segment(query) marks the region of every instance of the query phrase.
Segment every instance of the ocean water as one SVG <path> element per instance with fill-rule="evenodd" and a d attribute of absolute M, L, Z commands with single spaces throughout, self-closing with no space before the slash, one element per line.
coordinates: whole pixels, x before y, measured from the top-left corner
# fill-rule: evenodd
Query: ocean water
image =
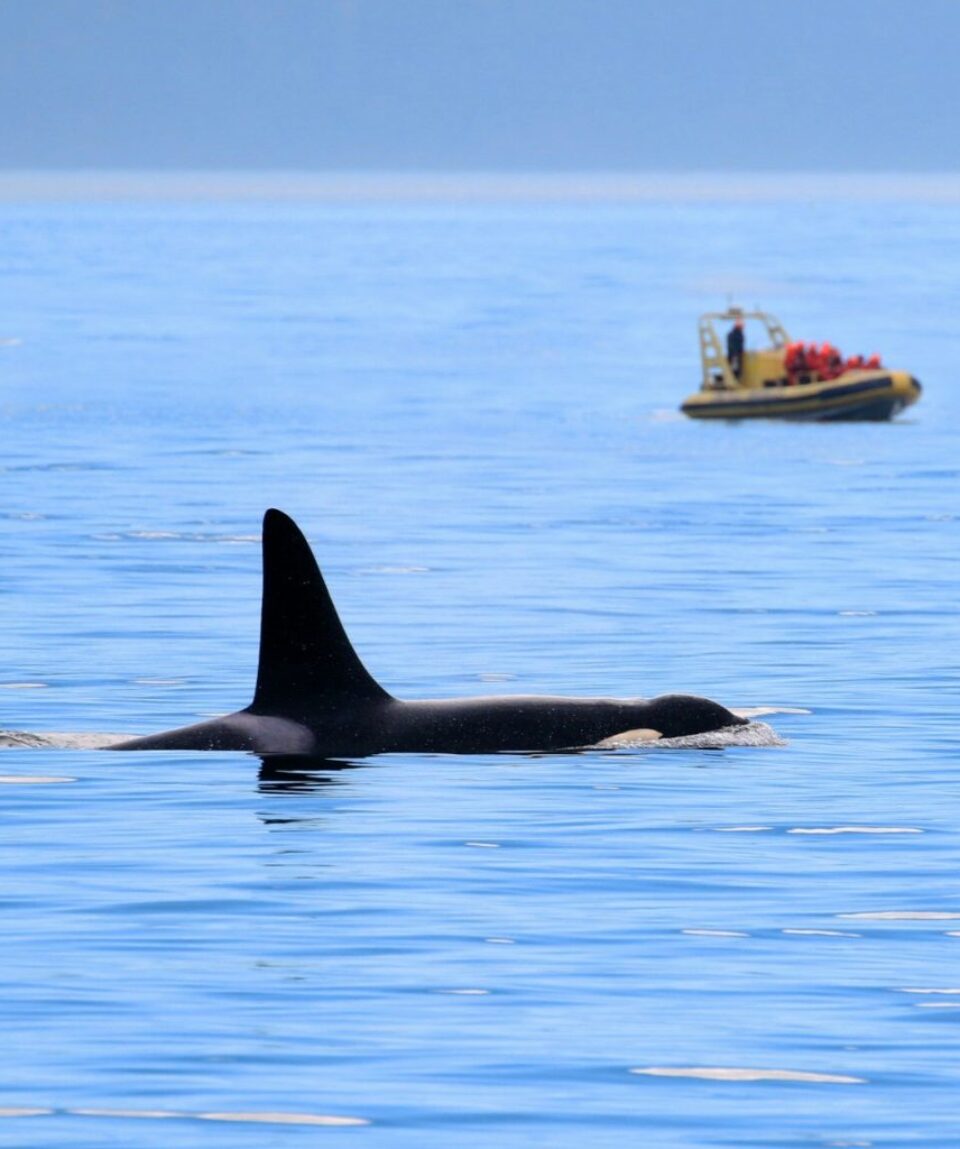
<path fill-rule="evenodd" d="M 389 756 L 317 770 L 238 755 L 11 748 L 0 753 L 0 1143 L 23 1149 L 323 1145 L 458 1147 L 954 1146 L 960 1127 L 960 841 L 958 645 L 960 206 L 952 197 L 798 194 L 787 181 L 756 198 L 738 193 L 476 201 L 216 198 L 3 198 L 0 345 L 3 497 L 0 507 L 0 727 L 8 730 L 147 733 L 244 706 L 252 694 L 258 638 L 260 515 L 271 504 L 294 514 L 312 541 L 348 630 L 372 673 L 400 697 L 501 693 L 706 694 L 730 706 L 781 708 L 765 718 L 784 744 L 624 749 L 538 757 Z M 676 411 L 697 380 L 696 316 L 731 300 L 776 311 L 792 335 L 883 355 L 924 382 L 923 400 L 891 425 L 695 424 Z"/>

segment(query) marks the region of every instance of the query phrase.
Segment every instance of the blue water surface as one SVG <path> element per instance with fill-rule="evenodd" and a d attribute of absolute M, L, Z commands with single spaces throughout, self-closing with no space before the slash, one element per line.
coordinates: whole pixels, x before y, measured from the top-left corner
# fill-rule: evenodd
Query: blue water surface
<path fill-rule="evenodd" d="M 626 695 L 693 691 L 732 705 L 800 708 L 768 719 L 789 745 L 496 757 L 392 756 L 325 769 L 265 767 L 250 755 L 11 749 L 0 754 L 0 1143 L 22 1149 L 325 1145 L 449 1147 L 951 1146 L 960 1131 L 960 833 L 957 607 L 960 205 L 928 202 L 712 202 L 611 204 L 1 203 L 0 416 L 2 430 L 0 727 L 19 730 L 147 733 L 248 703 L 257 665 L 261 513 L 273 504 L 295 515 L 311 539 L 349 632 L 374 675 L 401 697 L 520 692 Z M 675 411 L 698 381 L 695 317 L 729 299 L 774 309 L 795 337 L 827 339 L 912 371 L 926 386 L 921 403 L 891 425 L 696 424 Z"/>

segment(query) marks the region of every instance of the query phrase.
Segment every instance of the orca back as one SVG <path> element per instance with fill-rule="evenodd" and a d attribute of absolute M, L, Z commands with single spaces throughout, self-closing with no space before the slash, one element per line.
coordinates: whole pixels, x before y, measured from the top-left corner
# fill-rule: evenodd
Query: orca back
<path fill-rule="evenodd" d="M 334 705 L 362 701 L 380 701 L 391 698 L 365 669 L 346 634 L 309 545 L 294 521 L 277 509 L 269 509 L 264 516 L 262 540 L 263 550 L 263 583 L 259 664 L 254 700 L 247 709 L 253 713 L 302 717 L 310 709 L 327 704 Z"/>

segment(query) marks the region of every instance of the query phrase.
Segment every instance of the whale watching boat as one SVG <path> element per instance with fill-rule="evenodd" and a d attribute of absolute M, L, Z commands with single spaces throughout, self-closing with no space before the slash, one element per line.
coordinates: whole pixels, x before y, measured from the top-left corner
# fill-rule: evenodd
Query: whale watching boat
<path fill-rule="evenodd" d="M 889 420 L 920 397 L 921 385 L 909 372 L 887 369 L 878 356 L 845 358 L 830 344 L 794 343 L 778 320 L 767 312 L 730 307 L 727 311 L 703 314 L 698 322 L 703 379 L 699 390 L 684 400 L 680 409 L 691 418 L 735 420 L 749 418 L 770 418 L 815 421 L 859 420 L 876 421 Z M 746 349 L 743 330 L 748 322 L 755 331 L 758 325 L 764 329 L 767 345 L 759 349 Z M 717 324 L 730 324 L 725 344 L 718 333 Z"/>

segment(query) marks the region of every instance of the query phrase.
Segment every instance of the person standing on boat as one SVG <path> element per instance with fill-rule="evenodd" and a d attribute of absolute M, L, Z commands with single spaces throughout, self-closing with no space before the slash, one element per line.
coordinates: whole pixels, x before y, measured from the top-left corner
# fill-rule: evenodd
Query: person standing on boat
<path fill-rule="evenodd" d="M 742 319 L 737 319 L 728 333 L 726 338 L 727 358 L 732 372 L 738 380 L 741 376 L 745 346 L 744 323 Z"/>

